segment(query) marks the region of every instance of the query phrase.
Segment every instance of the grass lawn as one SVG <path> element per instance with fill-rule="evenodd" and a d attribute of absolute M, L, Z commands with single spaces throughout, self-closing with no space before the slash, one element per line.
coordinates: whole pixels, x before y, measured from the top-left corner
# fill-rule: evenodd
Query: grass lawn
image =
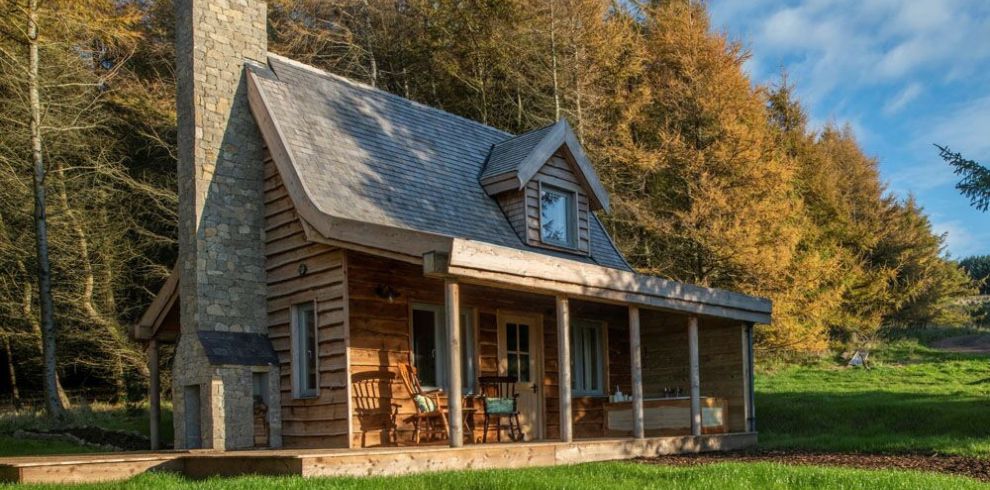
<path fill-rule="evenodd" d="M 989 489 L 990 485 L 966 478 L 907 471 L 870 471 L 849 469 L 778 465 L 769 463 L 729 463 L 690 467 L 672 467 L 627 463 L 592 463 L 567 467 L 440 473 L 388 478 L 323 478 L 247 477 L 193 481 L 169 474 L 145 474 L 122 483 L 78 486 L 25 486 L 31 488 L 142 489 L 146 488 L 235 489 L 377 489 L 430 490 L 442 488 L 503 489 L 588 489 L 665 488 L 692 489 L 809 489 L 832 488 L 909 489 Z"/>
<path fill-rule="evenodd" d="M 96 450 L 91 448 L 77 445 L 66 441 L 49 441 L 25 439 L 17 439 L 11 436 L 5 435 L 0 435 L 0 457 L 6 456 L 10 457 L 19 456 L 62 454 L 92 452 Z"/>
<path fill-rule="evenodd" d="M 834 363 L 811 366 L 794 366 L 758 375 L 756 386 L 756 413 L 761 448 L 775 449 L 794 448 L 828 451 L 891 452 L 932 452 L 973 456 L 990 457 L 990 360 L 986 357 L 938 352 L 911 340 L 898 340 L 873 354 L 874 368 L 869 370 L 839 367 Z"/>
<path fill-rule="evenodd" d="M 14 456 L 95 452 L 99 450 L 90 447 L 80 446 L 69 442 L 54 440 L 17 439 L 12 436 L 18 430 L 43 430 L 51 426 L 41 411 L 23 411 L 15 414 L 0 414 L 0 457 Z M 148 415 L 146 407 L 132 411 L 121 406 L 102 403 L 96 403 L 88 405 L 74 407 L 68 411 L 67 418 L 61 425 L 66 426 L 95 426 L 107 429 L 136 432 L 147 436 L 149 432 Z M 170 405 L 163 403 L 162 410 L 162 440 L 172 440 L 172 414 Z"/>

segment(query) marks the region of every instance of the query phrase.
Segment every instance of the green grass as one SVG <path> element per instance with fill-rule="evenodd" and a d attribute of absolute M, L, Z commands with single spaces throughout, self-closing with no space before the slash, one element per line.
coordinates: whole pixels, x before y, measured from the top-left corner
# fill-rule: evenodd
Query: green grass
<path fill-rule="evenodd" d="M 99 450 L 62 441 L 23 439 L 13 439 L 13 434 L 18 430 L 49 430 L 52 426 L 42 411 L 30 410 L 23 410 L 16 413 L 0 413 L 0 457 L 40 454 L 84 453 Z M 58 426 L 96 426 L 106 429 L 130 431 L 148 435 L 149 428 L 147 407 L 139 407 L 135 410 L 129 410 L 123 406 L 100 403 L 73 406 L 68 412 L 65 420 Z M 162 438 L 167 441 L 172 439 L 172 413 L 170 404 L 162 403 Z"/>
<path fill-rule="evenodd" d="M 438 473 L 386 478 L 341 478 L 247 477 L 194 481 L 170 474 L 145 474 L 122 483 L 75 486 L 28 486 L 24 488 L 132 489 L 158 488 L 189 489 L 375 489 L 431 490 L 443 488 L 501 489 L 595 489 L 660 488 L 733 490 L 738 489 L 808 489 L 831 488 L 908 489 L 924 488 L 929 490 L 950 489 L 986 489 L 990 486 L 967 478 L 917 472 L 884 470 L 879 471 L 754 463 L 750 464 L 728 463 L 691 467 L 673 467 L 626 463 L 593 463 L 566 467 Z"/>
<path fill-rule="evenodd" d="M 794 366 L 759 375 L 756 384 L 757 421 L 761 447 L 771 449 L 793 448 L 826 451 L 891 452 L 929 452 L 990 457 L 990 359 L 985 357 L 943 353 L 924 346 L 916 341 L 903 339 L 894 341 L 873 354 L 874 367 L 870 370 L 846 368 L 833 363 L 810 366 Z M 928 338 L 938 338 L 933 332 Z"/>
<path fill-rule="evenodd" d="M 11 436 L 0 435 L 0 457 L 26 456 L 37 455 L 64 454 L 81 453 L 97 451 L 95 449 L 77 445 L 66 441 L 48 440 L 17 439 Z"/>

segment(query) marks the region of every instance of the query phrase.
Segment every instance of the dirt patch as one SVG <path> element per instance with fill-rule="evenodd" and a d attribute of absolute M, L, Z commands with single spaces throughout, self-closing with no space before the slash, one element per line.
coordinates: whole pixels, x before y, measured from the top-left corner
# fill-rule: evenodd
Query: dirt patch
<path fill-rule="evenodd" d="M 728 462 L 769 462 L 792 465 L 837 466 L 864 469 L 895 469 L 934 472 L 965 476 L 984 481 L 990 481 L 990 460 L 970 457 L 956 456 L 909 454 L 866 454 L 844 453 L 821 453 L 786 451 L 760 451 L 758 452 L 737 452 L 709 453 L 643 458 L 637 461 L 647 464 L 686 466 Z"/>
<path fill-rule="evenodd" d="M 976 354 L 990 354 L 990 335 L 986 334 L 975 334 L 947 338 L 932 343 L 932 347 L 943 351 L 950 352 Z"/>

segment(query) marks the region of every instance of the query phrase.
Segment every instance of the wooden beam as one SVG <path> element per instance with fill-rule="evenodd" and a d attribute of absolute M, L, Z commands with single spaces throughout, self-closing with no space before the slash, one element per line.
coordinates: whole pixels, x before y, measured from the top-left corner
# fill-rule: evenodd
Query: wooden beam
<path fill-rule="evenodd" d="M 571 368 L 570 345 L 570 325 L 569 302 L 566 296 L 556 296 L 556 303 L 557 333 L 558 341 L 559 400 L 560 436 L 562 442 L 569 442 L 573 441 L 572 419 Z"/>
<path fill-rule="evenodd" d="M 753 323 L 746 323 L 744 327 L 744 353 L 746 361 L 745 371 L 746 387 L 744 394 L 746 398 L 746 427 L 749 432 L 756 432 L 755 399 L 755 393 L 754 384 L 755 378 L 753 344 L 753 331 L 754 327 Z"/>
<path fill-rule="evenodd" d="M 640 324 L 640 312 L 638 307 L 634 305 L 630 305 L 628 309 L 632 379 L 632 392 L 633 434 L 635 438 L 640 439 L 645 438 L 642 373 L 641 345 Z"/>
<path fill-rule="evenodd" d="M 458 282 L 453 279 L 446 279 L 445 285 L 446 323 L 449 346 L 448 373 L 448 403 L 450 446 L 455 448 L 463 446 L 462 386 L 461 365 L 461 358 L 462 348 L 460 336 L 460 290 Z"/>
<path fill-rule="evenodd" d="M 148 350 L 148 362 L 150 375 L 149 386 L 149 423 L 150 445 L 151 450 L 159 450 L 161 446 L 160 437 L 160 420 L 161 416 L 160 393 L 160 377 L 159 346 L 157 340 L 153 339 L 149 341 Z"/>
<path fill-rule="evenodd" d="M 688 336 L 690 380 L 691 422 L 691 431 L 693 436 L 701 436 L 702 420 L 700 400 L 700 382 L 698 328 L 699 320 L 697 316 L 690 316 L 688 323 Z"/>
<path fill-rule="evenodd" d="M 469 240 L 453 238 L 449 258 L 444 271 L 433 271 L 437 275 L 453 275 L 466 280 L 537 292 L 627 305 L 631 304 L 696 315 L 717 317 L 770 324 L 772 304 L 769 300 L 723 290 L 707 288 L 646 275 L 561 258 L 549 257 L 543 254 Z"/>

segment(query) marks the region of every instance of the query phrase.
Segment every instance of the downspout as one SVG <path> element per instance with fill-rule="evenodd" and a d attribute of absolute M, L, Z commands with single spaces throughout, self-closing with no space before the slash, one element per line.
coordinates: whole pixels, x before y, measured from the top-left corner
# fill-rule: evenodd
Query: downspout
<path fill-rule="evenodd" d="M 749 417 L 747 421 L 749 432 L 756 432 L 755 399 L 755 394 L 754 383 L 755 379 L 754 366 L 754 360 L 753 337 L 754 325 L 751 321 L 746 324 L 746 331 L 748 355 L 748 361 L 747 374 L 749 378 L 747 394 L 750 408 L 749 413 Z"/>

